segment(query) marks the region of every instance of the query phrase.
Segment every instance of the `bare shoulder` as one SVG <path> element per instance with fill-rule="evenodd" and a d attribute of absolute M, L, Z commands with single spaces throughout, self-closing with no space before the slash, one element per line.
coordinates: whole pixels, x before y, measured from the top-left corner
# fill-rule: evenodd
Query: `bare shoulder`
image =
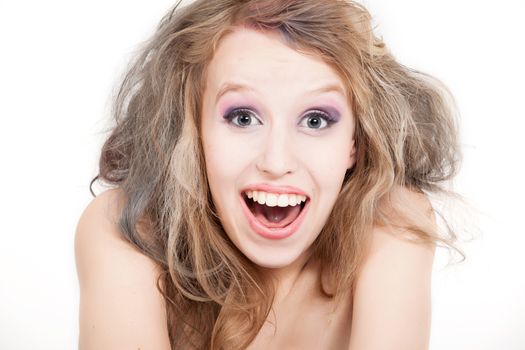
<path fill-rule="evenodd" d="M 431 278 L 435 249 L 434 244 L 423 244 L 404 239 L 402 234 L 391 227 L 375 227 L 372 233 L 370 249 L 364 261 L 357 278 L 354 296 L 353 316 L 350 349 L 370 350 L 374 349 L 411 350 L 427 349 L 430 336 L 431 306 Z M 401 189 L 397 199 L 402 198 L 407 208 L 419 208 L 419 214 L 410 218 L 419 220 L 418 215 L 424 212 L 430 222 L 434 220 L 430 202 L 424 194 Z"/>
<path fill-rule="evenodd" d="M 422 244 L 410 241 L 409 237 L 415 234 L 406 231 L 403 227 L 387 226 L 375 226 L 371 235 L 371 242 L 369 254 L 364 266 L 371 264 L 377 259 L 394 259 L 399 258 L 401 262 L 415 262 L 409 259 L 422 259 L 421 263 L 426 262 L 427 266 L 432 263 L 435 250 L 434 244 Z M 434 228 L 436 224 L 435 217 L 431 202 L 424 193 L 412 190 L 402 187 L 397 187 L 392 196 L 392 203 L 396 205 L 402 215 L 394 218 L 395 223 L 402 226 L 420 225 L 421 227 Z"/>
<path fill-rule="evenodd" d="M 159 273 L 156 263 L 136 249 L 124 239 L 117 224 L 117 220 L 124 201 L 123 193 L 119 188 L 102 193 L 91 201 L 82 214 L 78 222 L 75 234 L 75 256 L 80 289 L 80 328 L 79 349 L 84 350 L 109 348 L 114 349 L 170 349 L 167 329 L 164 299 L 158 290 L 156 284 Z"/>

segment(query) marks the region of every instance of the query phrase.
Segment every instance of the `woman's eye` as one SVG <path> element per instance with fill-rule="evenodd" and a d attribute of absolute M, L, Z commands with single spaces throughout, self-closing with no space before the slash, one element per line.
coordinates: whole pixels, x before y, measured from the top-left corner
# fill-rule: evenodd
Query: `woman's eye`
<path fill-rule="evenodd" d="M 235 126 L 243 128 L 253 125 L 262 125 L 258 119 L 254 117 L 251 111 L 246 109 L 237 109 L 227 114 L 223 117 L 229 122 L 234 124 Z"/>
<path fill-rule="evenodd" d="M 314 112 L 307 114 L 301 121 L 301 125 L 311 129 L 324 129 L 330 126 L 333 122 L 329 115 L 323 112 L 319 111 L 314 111 Z M 302 122 L 305 121 L 304 123 Z"/>

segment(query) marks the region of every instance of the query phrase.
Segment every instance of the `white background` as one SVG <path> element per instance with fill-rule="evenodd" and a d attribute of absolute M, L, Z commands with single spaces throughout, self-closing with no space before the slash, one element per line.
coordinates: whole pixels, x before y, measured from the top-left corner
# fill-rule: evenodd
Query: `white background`
<path fill-rule="evenodd" d="M 102 132 L 108 124 L 111 97 L 117 82 L 138 44 L 147 39 L 162 16 L 174 2 L 165 0 L 154 1 L 13 1 L 0 1 L 0 154 L 1 158 L 0 189 L 0 349 L 74 349 L 78 344 L 78 289 L 74 261 L 73 242 L 76 223 L 83 209 L 91 199 L 87 185 L 97 171 L 97 159 L 104 136 Z M 366 4 L 373 15 L 377 34 L 382 35 L 396 57 L 403 63 L 439 77 L 455 94 L 462 116 L 462 132 L 465 162 L 456 183 L 457 190 L 467 198 L 479 213 L 474 220 L 479 229 L 477 239 L 463 246 L 468 261 L 446 268 L 443 257 L 436 262 L 433 286 L 433 319 L 431 349 L 462 350 L 525 350 L 525 253 L 523 166 L 525 146 L 524 80 L 525 4 L 522 0 L 478 1 L 367 0 Z"/>

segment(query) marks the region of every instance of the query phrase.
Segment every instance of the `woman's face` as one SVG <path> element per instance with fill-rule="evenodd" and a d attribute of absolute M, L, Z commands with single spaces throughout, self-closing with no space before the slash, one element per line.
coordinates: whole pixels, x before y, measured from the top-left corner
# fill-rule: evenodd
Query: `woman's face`
<path fill-rule="evenodd" d="M 276 34 L 266 34 L 253 30 L 240 28 L 223 38 L 209 67 L 202 108 L 201 128 L 207 175 L 213 200 L 224 228 L 231 241 L 253 262 L 263 267 L 278 268 L 287 266 L 307 255 L 307 250 L 318 236 L 332 209 L 341 187 L 346 170 L 354 164 L 354 120 L 343 83 L 334 70 L 318 58 L 302 54 L 286 46 Z M 297 204 L 305 197 L 305 203 Z"/>

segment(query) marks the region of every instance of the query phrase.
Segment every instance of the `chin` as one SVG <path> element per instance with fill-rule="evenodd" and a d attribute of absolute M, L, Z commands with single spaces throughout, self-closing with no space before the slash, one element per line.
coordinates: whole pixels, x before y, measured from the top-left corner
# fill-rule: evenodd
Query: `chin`
<path fill-rule="evenodd" d="M 288 266 L 294 263 L 299 258 L 300 254 L 289 250 L 291 249 L 289 247 L 284 249 L 288 250 L 283 253 L 280 248 L 275 250 L 271 252 L 251 252 L 243 251 L 243 254 L 255 264 L 259 266 L 264 268 L 275 269 L 283 268 Z"/>

